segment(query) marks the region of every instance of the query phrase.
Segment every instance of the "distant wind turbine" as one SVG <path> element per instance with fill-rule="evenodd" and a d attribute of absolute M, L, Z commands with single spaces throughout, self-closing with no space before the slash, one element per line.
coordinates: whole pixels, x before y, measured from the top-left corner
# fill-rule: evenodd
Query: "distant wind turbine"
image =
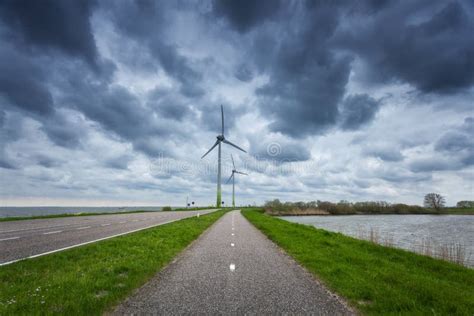
<path fill-rule="evenodd" d="M 218 146 L 218 164 L 217 187 L 217 198 L 216 205 L 217 207 L 221 207 L 221 143 L 224 143 L 234 147 L 244 152 L 246 152 L 245 150 L 225 139 L 224 134 L 224 116 L 223 107 L 221 104 L 221 117 L 222 125 L 221 134 L 217 135 L 217 139 L 215 143 L 201 158 L 202 159 L 203 158 L 217 146 Z"/>
<path fill-rule="evenodd" d="M 226 183 L 228 183 L 232 178 L 232 206 L 235 207 L 235 174 L 238 173 L 236 174 L 249 175 L 247 174 L 236 170 L 235 164 L 233 158 L 232 154 L 231 156 L 233 167 L 232 173 Z"/>

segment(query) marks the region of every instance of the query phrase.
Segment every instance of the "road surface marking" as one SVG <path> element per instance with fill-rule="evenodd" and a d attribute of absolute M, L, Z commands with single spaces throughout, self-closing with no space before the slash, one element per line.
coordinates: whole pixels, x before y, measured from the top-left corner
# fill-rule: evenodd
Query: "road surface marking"
<path fill-rule="evenodd" d="M 231 243 L 231 247 L 234 247 L 235 244 L 233 243 Z"/>
<path fill-rule="evenodd" d="M 233 271 L 231 272 L 235 271 L 235 264 L 230 264 L 230 271 Z"/>
<path fill-rule="evenodd" d="M 234 236 L 236 234 L 233 233 L 230 235 Z"/>
<path fill-rule="evenodd" d="M 119 222 L 119 224 L 123 224 L 127 222 L 125 221 L 121 221 L 123 222 Z"/>
<path fill-rule="evenodd" d="M 101 224 L 102 227 L 112 225 L 109 223 L 104 223 L 106 224 Z"/>
<path fill-rule="evenodd" d="M 84 227 L 79 227 L 75 229 L 77 230 L 81 230 L 90 228 L 92 226 L 86 226 Z"/>
<path fill-rule="evenodd" d="M 97 239 L 90 241 L 77 244 L 61 248 L 46 252 L 26 257 L 9 261 L 7 262 L 0 263 L 0 266 L 8 265 L 23 260 L 30 259 L 50 254 L 62 251 L 81 246 L 113 238 L 125 235 L 143 230 L 167 224 L 181 220 L 182 218 L 178 218 L 173 220 L 172 220 L 161 223 L 155 224 L 125 232 Z M 206 214 L 210 214 L 218 210 L 212 210 Z M 20 238 L 19 236 L 14 239 Z"/>
<path fill-rule="evenodd" d="M 47 235 L 52 234 L 60 233 L 63 231 L 61 230 L 57 231 L 44 232 L 43 235 Z"/>
<path fill-rule="evenodd" d="M 33 228 L 29 228 L 10 230 L 6 230 L 0 231 L 0 234 L 3 233 L 17 232 L 24 231 L 34 230 L 49 229 L 57 227 L 61 227 L 74 225 L 76 225 L 72 223 L 70 224 L 64 224 L 58 225 L 46 226 Z"/>
<path fill-rule="evenodd" d="M 232 227 L 232 230 L 234 230 L 234 227 Z"/>
<path fill-rule="evenodd" d="M 0 241 L 4 241 L 11 240 L 19 239 L 21 237 L 12 237 L 8 238 L 0 239 Z"/>

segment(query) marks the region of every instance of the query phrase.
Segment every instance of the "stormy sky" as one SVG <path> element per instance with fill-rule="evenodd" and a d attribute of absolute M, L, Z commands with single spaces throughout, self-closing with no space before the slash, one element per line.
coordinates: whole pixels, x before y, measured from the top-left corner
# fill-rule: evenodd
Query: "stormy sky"
<path fill-rule="evenodd" d="M 425 193 L 437 192 L 446 196 L 448 204 L 474 197 L 474 1 L 373 1 L 124 1 L 1 0 L 0 5 L 0 198 L 3 205 L 183 205 L 187 197 L 199 205 L 214 204 L 217 152 L 199 159 L 212 145 L 220 129 L 220 105 L 224 105 L 226 138 L 247 150 L 248 155 L 228 146 L 223 147 L 224 183 L 230 174 L 232 153 L 238 169 L 250 175 L 237 177 L 237 203 L 258 203 L 275 198 L 286 200 L 381 200 L 421 205 Z M 223 201 L 230 202 L 231 185 L 223 185 Z"/>

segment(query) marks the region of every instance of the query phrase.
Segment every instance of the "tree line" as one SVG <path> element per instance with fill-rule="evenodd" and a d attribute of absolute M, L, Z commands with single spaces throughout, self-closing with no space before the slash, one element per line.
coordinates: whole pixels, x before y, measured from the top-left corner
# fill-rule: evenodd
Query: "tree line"
<path fill-rule="evenodd" d="M 306 214 L 310 213 L 317 214 L 317 211 L 333 215 L 366 214 L 424 214 L 436 212 L 440 212 L 445 206 L 445 199 L 442 195 L 435 193 L 427 193 L 424 199 L 424 207 L 416 205 L 409 205 L 401 203 L 391 203 L 384 201 L 351 202 L 343 200 L 336 203 L 332 202 L 319 200 L 307 202 L 282 202 L 278 199 L 267 201 L 264 205 L 265 210 L 270 213 L 277 214 L 292 213 L 299 214 L 297 213 Z M 457 207 L 474 207 L 474 201 L 459 201 Z"/>

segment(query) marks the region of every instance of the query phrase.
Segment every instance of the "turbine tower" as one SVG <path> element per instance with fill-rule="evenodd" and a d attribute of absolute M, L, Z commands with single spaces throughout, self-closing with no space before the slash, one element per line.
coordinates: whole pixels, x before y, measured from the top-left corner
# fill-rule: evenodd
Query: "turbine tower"
<path fill-rule="evenodd" d="M 232 154 L 231 156 L 233 167 L 232 173 L 230 177 L 227 181 L 226 183 L 228 183 L 232 178 L 232 205 L 235 209 L 235 174 L 238 173 L 236 174 L 249 175 L 247 174 L 236 170 L 235 164 L 233 158 Z"/>
<path fill-rule="evenodd" d="M 224 116 L 223 107 L 221 104 L 221 134 L 216 137 L 217 139 L 215 143 L 201 158 L 202 159 L 203 158 L 217 146 L 218 146 L 218 163 L 217 186 L 217 198 L 216 205 L 217 207 L 221 207 L 221 143 L 224 143 L 234 147 L 244 152 L 246 152 L 245 150 L 227 140 L 224 136 Z"/>

